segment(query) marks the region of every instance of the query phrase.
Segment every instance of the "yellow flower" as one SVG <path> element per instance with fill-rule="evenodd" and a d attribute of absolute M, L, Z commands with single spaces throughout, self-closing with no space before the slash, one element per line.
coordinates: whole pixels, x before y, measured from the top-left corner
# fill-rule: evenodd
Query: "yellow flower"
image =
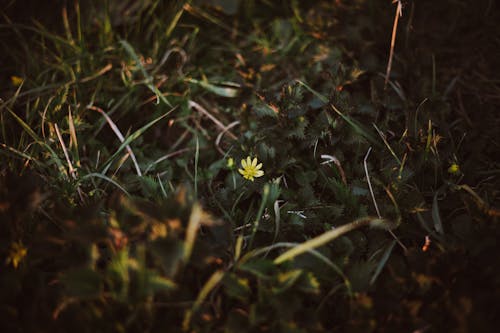
<path fill-rule="evenodd" d="M 23 246 L 22 242 L 15 242 L 11 244 L 11 247 L 6 262 L 8 264 L 12 263 L 12 266 L 17 269 L 18 265 L 27 254 L 27 250 L 28 249 Z"/>
<path fill-rule="evenodd" d="M 264 175 L 264 171 L 260 170 L 262 167 L 262 163 L 257 164 L 258 162 L 257 158 L 252 159 L 248 156 L 246 159 L 241 161 L 241 165 L 243 169 L 238 169 L 239 173 L 246 179 L 251 180 L 249 181 L 254 181 L 254 177 L 260 177 Z"/>
<path fill-rule="evenodd" d="M 454 163 L 448 168 L 448 172 L 451 174 L 458 174 L 460 172 L 460 168 L 458 164 L 456 163 Z"/>

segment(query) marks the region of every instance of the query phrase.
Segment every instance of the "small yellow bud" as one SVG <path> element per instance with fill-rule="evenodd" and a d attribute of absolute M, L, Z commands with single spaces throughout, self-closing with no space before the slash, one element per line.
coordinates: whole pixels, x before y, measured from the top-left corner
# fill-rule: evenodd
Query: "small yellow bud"
<path fill-rule="evenodd" d="M 448 168 L 448 173 L 449 173 L 454 175 L 459 173 L 460 172 L 460 168 L 458 164 L 454 163 Z"/>
<path fill-rule="evenodd" d="M 233 168 L 235 164 L 234 163 L 234 159 L 231 157 L 230 156 L 227 160 L 227 168 L 231 169 Z"/>
<path fill-rule="evenodd" d="M 16 76 L 11 76 L 11 82 L 14 87 L 18 87 L 23 83 L 24 79 L 20 77 Z"/>

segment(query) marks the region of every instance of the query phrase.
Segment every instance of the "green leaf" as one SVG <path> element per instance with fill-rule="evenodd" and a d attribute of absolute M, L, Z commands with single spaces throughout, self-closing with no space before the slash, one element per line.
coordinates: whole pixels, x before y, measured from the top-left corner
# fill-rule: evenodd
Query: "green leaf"
<path fill-rule="evenodd" d="M 391 243 L 387 248 L 379 262 L 375 271 L 370 281 L 370 285 L 374 284 L 377 278 L 382 271 L 382 270 L 385 265 L 391 254 L 395 244 L 396 244 L 396 240 L 395 240 L 391 242 Z"/>
<path fill-rule="evenodd" d="M 210 92 L 223 97 L 232 98 L 237 97 L 239 93 L 239 85 L 235 83 L 229 82 L 224 83 L 224 85 L 216 85 L 211 83 L 207 81 L 202 81 L 190 78 L 187 81 L 203 88 Z"/>
<path fill-rule="evenodd" d="M 442 223 L 439 211 L 438 199 L 437 198 L 440 191 L 438 189 L 434 195 L 433 199 L 432 212 L 432 218 L 434 222 L 434 226 L 436 231 L 440 234 L 444 234 L 443 224 Z"/>

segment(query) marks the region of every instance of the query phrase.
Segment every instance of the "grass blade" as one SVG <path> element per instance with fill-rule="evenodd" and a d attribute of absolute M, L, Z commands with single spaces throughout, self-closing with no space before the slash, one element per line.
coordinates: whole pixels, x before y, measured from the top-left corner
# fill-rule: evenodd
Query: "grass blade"
<path fill-rule="evenodd" d="M 263 189 L 263 192 L 261 204 L 258 211 L 257 215 L 253 223 L 252 233 L 250 239 L 248 248 L 251 248 L 253 243 L 254 238 L 258 228 L 265 206 L 267 202 L 270 190 L 269 184 L 266 184 Z"/>
<path fill-rule="evenodd" d="M 198 196 L 198 171 L 199 153 L 199 140 L 198 136 L 196 136 L 195 157 L 195 163 L 194 168 L 195 166 L 194 175 L 194 183 L 195 189 L 194 187 L 195 194 L 195 198 L 199 197 Z"/>
<path fill-rule="evenodd" d="M 186 311 L 184 317 L 183 321 L 182 326 L 183 331 L 188 331 L 191 321 L 193 315 L 199 308 L 203 302 L 212 290 L 217 286 L 224 276 L 224 271 L 215 271 L 204 285 L 198 295 L 191 309 Z"/>
<path fill-rule="evenodd" d="M 157 101 L 157 105 L 161 101 L 170 107 L 172 107 L 172 105 L 159 90 L 153 83 L 154 81 L 153 77 L 147 72 L 138 56 L 135 51 L 132 47 L 128 42 L 124 40 L 120 40 L 120 44 L 124 47 L 125 50 L 129 55 L 136 63 L 144 77 L 146 81 L 146 86 L 156 95 Z"/>
<path fill-rule="evenodd" d="M 353 129 L 357 133 L 364 137 L 368 141 L 379 148 L 381 145 L 375 137 L 362 125 L 357 121 L 350 117 L 344 114 L 340 111 L 332 104 L 330 103 L 331 108 L 349 124 Z M 329 99 L 325 96 L 318 92 L 302 81 L 296 79 L 296 82 L 305 87 L 309 91 L 317 97 L 324 103 L 329 103 Z"/>
<path fill-rule="evenodd" d="M 435 229 L 439 234 L 444 234 L 444 231 L 442 222 L 439 211 L 438 199 L 437 198 L 440 191 L 438 189 L 434 195 L 433 200 L 432 211 L 431 211 Z"/>
<path fill-rule="evenodd" d="M 8 109 L 9 112 L 21 126 L 32 138 L 35 142 L 45 148 L 49 152 L 52 159 L 55 163 L 57 166 L 59 171 L 67 175 L 66 170 L 61 160 L 52 148 L 41 139 L 30 127 L 27 123 L 23 121 L 20 117 L 15 114 L 12 110 Z"/>
<path fill-rule="evenodd" d="M 238 96 L 239 91 L 236 87 L 236 86 L 233 87 L 234 83 L 229 86 L 221 86 L 213 84 L 207 81 L 202 81 L 190 78 L 186 80 L 191 83 L 195 84 L 219 96 L 230 98 L 233 98 Z"/>
<path fill-rule="evenodd" d="M 278 256 L 274 261 L 275 264 L 280 264 L 286 261 L 290 260 L 299 255 L 326 244 L 350 231 L 357 229 L 357 228 L 370 225 L 378 227 L 389 227 L 389 222 L 383 219 L 371 217 L 364 217 L 345 225 L 343 225 L 332 230 L 326 232 L 321 235 L 302 243 Z"/>
<path fill-rule="evenodd" d="M 348 123 L 355 132 L 363 137 L 369 142 L 374 145 L 378 147 L 382 147 L 379 141 L 360 123 L 354 119 L 350 117 L 345 115 L 332 104 L 330 104 L 331 108 Z"/>
<path fill-rule="evenodd" d="M 294 248 L 301 244 L 290 242 L 280 242 L 271 245 L 253 250 L 249 252 L 243 257 L 239 260 L 238 264 L 241 265 L 253 258 L 263 254 L 267 255 L 271 251 L 280 248 Z M 343 272 L 338 265 L 334 263 L 320 252 L 312 248 L 307 250 L 304 252 L 312 255 L 324 263 L 341 276 L 345 283 L 350 295 L 351 295 L 351 284 L 347 276 Z"/>
<path fill-rule="evenodd" d="M 202 215 L 202 211 L 201 207 L 197 204 L 193 205 L 188 225 L 186 232 L 186 236 L 184 244 L 184 261 L 187 262 L 190 258 L 200 224 Z"/>
<path fill-rule="evenodd" d="M 370 281 L 370 285 L 373 285 L 378 277 L 382 271 L 386 263 L 389 258 L 396 243 L 396 240 L 393 240 L 389 246 L 384 253 L 372 277 Z"/>
<path fill-rule="evenodd" d="M 91 106 L 89 106 L 88 109 L 91 109 L 99 112 L 106 120 L 113 131 L 120 141 L 122 144 L 125 140 L 121 132 L 117 126 L 107 114 L 101 109 L 97 107 Z M 130 146 L 131 145 L 126 145 L 125 148 L 129 154 L 136 169 L 137 175 L 142 177 L 142 173 L 139 166 L 134 153 L 133 152 Z"/>
<path fill-rule="evenodd" d="M 106 173 L 114 159 L 132 142 L 142 135 L 142 134 L 152 126 L 164 118 L 176 109 L 176 107 L 175 107 L 170 110 L 170 111 L 159 117 L 153 120 L 139 129 L 133 133 L 123 141 L 119 148 L 117 150 L 104 164 L 104 168 L 102 172 L 104 174 Z"/>
<path fill-rule="evenodd" d="M 130 197 L 130 195 L 122 186 L 112 179 L 103 174 L 99 173 L 91 173 L 81 177 L 81 180 L 94 177 L 102 179 L 112 184 L 119 189 L 128 196 Z"/>

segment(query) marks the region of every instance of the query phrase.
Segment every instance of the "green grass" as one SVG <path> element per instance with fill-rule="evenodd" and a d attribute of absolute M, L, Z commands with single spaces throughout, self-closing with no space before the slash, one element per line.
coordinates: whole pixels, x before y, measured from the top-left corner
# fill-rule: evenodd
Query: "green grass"
<path fill-rule="evenodd" d="M 237 8 L 225 1 L 91 1 L 55 2 L 43 6 L 27 0 L 11 0 L 0 14 L 0 78 L 0 324 L 4 332 L 50 331 L 135 332 L 177 331 L 196 332 L 313 332 L 492 331 L 497 327 L 499 278 L 497 266 L 500 173 L 498 132 L 499 82 L 496 74 L 499 8 L 493 1 L 406 2 L 398 26 L 389 80 L 384 84 L 396 6 L 387 1 L 240 1 Z M 264 175 L 249 182 L 237 171 L 248 155 L 263 164 Z"/>

